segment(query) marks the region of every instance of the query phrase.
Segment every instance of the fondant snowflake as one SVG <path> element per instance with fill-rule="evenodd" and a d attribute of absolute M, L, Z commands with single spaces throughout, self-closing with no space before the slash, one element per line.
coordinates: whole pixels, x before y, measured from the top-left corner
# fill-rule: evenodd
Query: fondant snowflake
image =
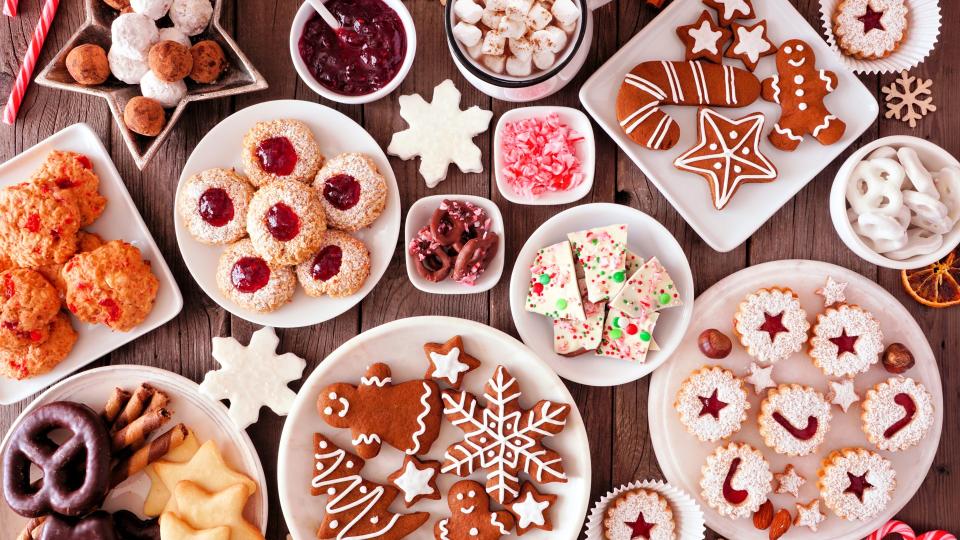
<path fill-rule="evenodd" d="M 488 407 L 482 408 L 473 394 L 448 390 L 443 392 L 444 413 L 449 421 L 465 433 L 464 441 L 451 445 L 446 451 L 441 472 L 467 476 L 479 469 L 485 470 L 487 477 L 486 492 L 501 504 L 509 503 L 517 497 L 520 487 L 519 472 L 523 471 L 538 483 L 565 482 L 566 478 L 559 454 L 542 445 L 541 438 L 558 434 L 564 429 L 571 406 L 542 400 L 529 410 L 522 410 L 519 401 L 521 394 L 519 382 L 502 366 L 498 366 L 492 377 L 486 383 L 484 397 Z"/>
<path fill-rule="evenodd" d="M 885 118 L 895 118 L 908 123 L 911 128 L 915 128 L 918 120 L 937 109 L 932 103 L 932 79 L 923 80 L 910 75 L 904 70 L 897 79 L 889 85 L 881 89 L 886 96 L 886 109 Z"/>
<path fill-rule="evenodd" d="M 305 360 L 291 353 L 277 355 L 276 350 L 279 340 L 273 328 L 265 327 L 252 334 L 249 345 L 244 346 L 232 337 L 215 337 L 212 341 L 212 356 L 222 365 L 221 369 L 208 372 L 200 386 L 200 392 L 214 400 L 230 400 L 229 416 L 241 430 L 258 421 L 260 407 L 267 406 L 280 416 L 287 416 L 297 394 L 287 387 L 288 383 L 300 378 L 306 365 Z"/>

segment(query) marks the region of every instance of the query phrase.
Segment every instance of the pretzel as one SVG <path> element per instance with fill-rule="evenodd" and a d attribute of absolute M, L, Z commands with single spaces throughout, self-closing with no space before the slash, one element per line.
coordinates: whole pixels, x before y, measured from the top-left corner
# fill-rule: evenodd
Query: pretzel
<path fill-rule="evenodd" d="M 859 215 L 858 222 L 860 234 L 874 240 L 897 240 L 903 237 L 907 230 L 907 228 L 901 225 L 895 217 L 890 216 L 874 212 L 866 212 Z"/>
<path fill-rule="evenodd" d="M 916 226 L 937 234 L 946 234 L 952 229 L 954 222 L 949 216 L 949 210 L 947 206 L 934 197 L 927 194 L 911 190 L 904 190 L 903 195 L 904 205 L 914 213 L 910 223 Z"/>
<path fill-rule="evenodd" d="M 458 255 L 455 262 L 453 274 L 453 279 L 459 282 L 471 274 L 479 275 L 478 270 L 486 267 L 489 262 L 496 254 L 499 238 L 494 232 L 488 232 L 481 238 L 474 238 L 468 241 Z"/>
<path fill-rule="evenodd" d="M 433 214 L 430 223 L 430 230 L 436 242 L 443 246 L 450 246 L 460 241 L 461 237 L 466 233 L 466 225 L 462 219 L 459 219 L 448 210 L 443 208 L 437 208 Z"/>
<path fill-rule="evenodd" d="M 949 217 L 956 223 L 960 218 L 960 168 L 952 167 L 945 167 L 934 175 L 934 179 L 935 185 L 940 195 L 940 201 L 944 203 L 949 209 Z"/>
<path fill-rule="evenodd" d="M 919 255 L 926 255 L 937 251 L 943 245 L 943 235 L 919 228 L 912 228 L 907 233 L 907 240 L 903 248 L 884 252 L 884 255 L 890 259 L 899 260 L 904 260 Z"/>
<path fill-rule="evenodd" d="M 913 185 L 915 190 L 938 199 L 939 195 L 933 181 L 931 174 L 922 163 L 916 151 L 912 148 L 904 146 L 897 150 L 897 156 L 907 175 Z"/>
<path fill-rule="evenodd" d="M 847 186 L 847 199 L 851 207 L 858 215 L 868 212 L 877 212 L 889 215 L 894 215 L 898 213 L 903 205 L 903 199 L 901 187 L 905 178 L 905 170 L 893 160 L 888 158 L 878 158 L 859 163 L 854 169 Z"/>
<path fill-rule="evenodd" d="M 110 514 L 104 511 L 96 511 L 81 519 L 71 519 L 56 515 L 52 515 L 44 524 L 40 540 L 121 540 L 116 531 Z"/>

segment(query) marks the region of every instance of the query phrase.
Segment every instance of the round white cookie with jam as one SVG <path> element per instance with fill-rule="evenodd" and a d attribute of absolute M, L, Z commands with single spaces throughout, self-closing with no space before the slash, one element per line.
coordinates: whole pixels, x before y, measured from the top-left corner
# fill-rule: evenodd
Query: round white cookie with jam
<path fill-rule="evenodd" d="M 765 502 L 772 488 L 773 475 L 769 464 L 761 452 L 748 444 L 732 442 L 716 449 L 708 458 L 702 469 L 702 477 L 700 483 L 702 498 L 720 514 L 735 519 L 750 517 Z"/>
<path fill-rule="evenodd" d="M 860 448 L 847 448 L 832 452 L 824 461 L 819 473 L 818 486 L 822 502 L 839 517 L 846 520 L 867 520 L 877 515 L 887 507 L 896 484 L 896 473 L 890 461 L 876 453 Z"/>
<path fill-rule="evenodd" d="M 784 359 L 801 350 L 808 337 L 809 324 L 806 312 L 801 308 L 798 294 L 787 288 L 770 288 L 759 290 L 749 295 L 742 301 L 734 318 L 734 330 L 741 343 L 752 357 L 763 363 L 773 363 Z"/>
<path fill-rule="evenodd" d="M 747 393 L 741 380 L 730 371 L 717 366 L 704 366 L 694 371 L 680 386 L 674 406 L 678 413 L 681 421 L 688 431 L 702 442 L 711 442 L 726 438 L 739 431 L 743 422 L 747 419 L 746 411 L 751 407 L 747 399 Z"/>
<path fill-rule="evenodd" d="M 761 406 L 758 418 L 759 431 L 766 445 L 778 453 L 793 456 L 804 456 L 815 452 L 824 440 L 832 418 L 831 405 L 821 393 L 810 387 L 796 384 L 783 384 L 769 391 Z"/>
<path fill-rule="evenodd" d="M 818 316 L 817 323 L 814 327 L 808 352 L 813 361 L 828 377 L 852 377 L 867 371 L 872 365 L 878 362 L 883 349 L 883 335 L 879 324 L 869 312 L 855 305 L 843 305 L 838 308 L 830 308 Z"/>
<path fill-rule="evenodd" d="M 603 525 L 604 540 L 629 540 L 639 538 L 645 538 L 649 540 L 673 540 L 677 539 L 673 512 L 667 499 L 655 491 L 649 489 L 637 488 L 620 493 L 610 503 L 606 510 Z"/>
<path fill-rule="evenodd" d="M 910 378 L 902 377 L 894 377 L 878 384 L 868 391 L 862 405 L 862 428 L 869 441 L 882 450 L 899 451 L 918 445 L 933 423 L 934 412 L 931 395 L 922 384 Z"/>

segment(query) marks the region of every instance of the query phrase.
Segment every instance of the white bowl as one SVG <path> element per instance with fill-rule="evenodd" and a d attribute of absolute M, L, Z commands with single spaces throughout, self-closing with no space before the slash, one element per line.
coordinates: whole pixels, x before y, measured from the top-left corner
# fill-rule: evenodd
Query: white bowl
<path fill-rule="evenodd" d="M 596 141 L 590 120 L 582 111 L 573 108 L 556 106 L 536 106 L 512 109 L 501 116 L 496 127 L 494 138 L 494 163 L 496 182 L 499 191 L 504 198 L 513 203 L 529 205 L 561 205 L 571 203 L 585 197 L 591 190 L 594 182 L 596 155 Z M 549 192 L 537 197 L 530 197 L 519 194 L 506 181 L 502 174 L 503 165 L 502 136 L 506 123 L 534 117 L 544 118 L 552 113 L 557 113 L 564 123 L 582 136 L 584 140 L 576 145 L 576 154 L 581 163 L 581 171 L 585 176 L 583 182 L 575 188 L 561 192 Z"/>
<path fill-rule="evenodd" d="M 951 232 L 945 235 L 943 244 L 939 250 L 927 255 L 919 255 L 903 260 L 894 260 L 879 254 L 866 244 L 854 230 L 847 216 L 846 188 L 854 167 L 869 154 L 878 148 L 884 146 L 900 147 L 908 146 L 916 150 L 923 164 L 931 171 L 937 171 L 946 166 L 960 167 L 960 162 L 946 150 L 926 140 L 910 136 L 896 135 L 882 138 L 865 145 L 851 155 L 840 168 L 835 178 L 830 196 L 830 213 L 836 231 L 848 248 L 865 260 L 882 267 L 901 270 L 919 268 L 930 265 L 946 256 L 960 243 L 960 223 L 956 224 Z"/>
<path fill-rule="evenodd" d="M 406 77 L 410 70 L 415 56 L 417 40 L 415 25 L 408 10 L 401 0 L 382 0 L 386 5 L 397 13 L 403 25 L 406 34 L 407 42 L 406 55 L 398 73 L 386 86 L 372 93 L 358 96 L 350 96 L 337 93 L 321 85 L 313 76 L 299 54 L 298 43 L 307 22 L 315 12 L 308 2 L 302 3 L 292 23 L 289 39 L 290 55 L 299 77 L 315 92 L 323 97 L 339 103 L 348 104 L 363 104 L 373 102 L 385 97 L 396 89 Z"/>
<path fill-rule="evenodd" d="M 504 231 L 504 222 L 498 206 L 491 200 L 478 196 L 450 194 L 452 195 L 435 195 L 422 198 L 413 203 L 407 213 L 405 225 L 405 243 L 401 246 L 405 254 L 408 278 L 416 288 L 427 293 L 440 294 L 468 294 L 484 292 L 494 287 L 500 280 L 504 266 L 506 241 Z M 497 252 L 486 269 L 473 286 L 458 283 L 450 277 L 438 283 L 430 282 L 419 275 L 413 263 L 413 257 L 408 250 L 409 242 L 423 226 L 428 225 L 435 210 L 439 207 L 443 200 L 457 200 L 471 203 L 485 210 L 491 220 L 491 230 L 499 236 L 499 240 Z"/>

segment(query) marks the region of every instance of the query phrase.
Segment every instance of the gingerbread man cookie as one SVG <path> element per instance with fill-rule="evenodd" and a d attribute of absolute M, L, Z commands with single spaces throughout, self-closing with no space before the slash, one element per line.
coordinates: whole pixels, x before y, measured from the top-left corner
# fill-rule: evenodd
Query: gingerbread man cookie
<path fill-rule="evenodd" d="M 489 500 L 483 485 L 471 480 L 463 480 L 453 485 L 448 492 L 448 505 L 452 513 L 452 517 L 442 519 L 436 523 L 434 530 L 435 540 L 497 540 L 511 531 L 514 526 L 514 519 L 510 512 L 504 510 L 491 512 Z"/>
<path fill-rule="evenodd" d="M 794 39 L 783 43 L 776 57 L 778 75 L 762 80 L 762 98 L 781 105 L 781 116 L 769 136 L 770 143 L 781 150 L 792 151 L 798 147 L 805 135 L 810 134 L 822 144 L 829 145 L 838 141 L 845 132 L 846 124 L 830 112 L 824 104 L 824 98 L 836 89 L 839 79 L 834 72 L 816 69 L 816 57 L 811 45 L 801 40 Z"/>
<path fill-rule="evenodd" d="M 437 383 L 427 380 L 414 380 L 393 385 L 390 368 L 386 364 L 378 363 L 369 367 L 359 386 L 343 383 L 329 385 L 320 395 L 317 406 L 321 416 L 330 426 L 351 429 L 353 446 L 362 458 L 369 459 L 377 456 L 384 442 L 410 455 L 427 453 L 439 434 L 442 412 L 440 393 Z"/>
<path fill-rule="evenodd" d="M 722 64 L 723 50 L 731 36 L 731 31 L 715 24 L 709 11 L 704 10 L 700 16 L 693 24 L 677 27 L 677 34 L 685 46 L 687 61 L 703 59 L 718 64 Z"/>

